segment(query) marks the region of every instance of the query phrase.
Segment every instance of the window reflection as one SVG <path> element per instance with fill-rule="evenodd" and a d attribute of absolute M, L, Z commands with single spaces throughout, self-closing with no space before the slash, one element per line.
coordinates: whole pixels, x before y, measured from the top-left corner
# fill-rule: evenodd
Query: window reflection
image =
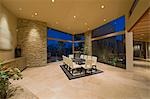
<path fill-rule="evenodd" d="M 93 55 L 94 55 L 98 57 L 98 61 L 101 62 L 112 65 L 117 67 L 126 68 L 125 63 L 126 63 L 125 58 L 125 42 L 124 44 L 125 36 L 123 35 L 118 35 L 120 36 L 116 36 L 103 39 L 97 40 L 92 42 L 92 49 Z"/>
<path fill-rule="evenodd" d="M 75 49 L 73 50 L 78 51 L 80 51 L 82 54 L 84 50 L 84 42 L 75 42 L 74 45 Z"/>
<path fill-rule="evenodd" d="M 68 42 L 64 42 L 55 40 L 48 40 L 48 44 L 47 51 L 48 55 L 47 56 L 48 62 L 53 62 L 62 60 L 62 55 L 68 56 L 68 55 L 72 53 L 72 43 Z"/>
<path fill-rule="evenodd" d="M 48 38 L 47 45 L 47 59 L 48 63 L 50 62 L 54 62 L 62 60 L 62 55 L 68 56 L 68 55 L 72 53 L 72 41 L 71 43 L 72 39 L 72 35 L 70 34 L 69 34 L 59 31 L 52 29 L 48 29 L 48 35 L 47 33 Z"/>

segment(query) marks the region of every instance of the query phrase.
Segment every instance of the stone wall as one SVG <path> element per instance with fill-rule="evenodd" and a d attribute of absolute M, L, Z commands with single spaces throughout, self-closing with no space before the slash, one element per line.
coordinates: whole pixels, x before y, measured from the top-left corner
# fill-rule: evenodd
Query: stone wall
<path fill-rule="evenodd" d="M 24 19 L 18 19 L 18 22 L 17 27 L 18 31 L 17 35 L 18 45 L 21 47 L 22 51 L 22 56 L 25 57 L 26 57 L 27 62 L 27 66 L 30 67 L 43 66 L 47 64 L 47 27 L 46 23 L 32 20 Z"/>
<path fill-rule="evenodd" d="M 3 62 L 2 65 L 3 65 L 9 68 L 17 68 L 21 70 L 21 71 L 25 69 L 26 67 L 26 59 L 23 57 L 19 57 L 21 58 L 17 58 L 9 60 Z"/>
<path fill-rule="evenodd" d="M 84 54 L 91 55 L 92 55 L 92 41 L 91 37 L 92 35 L 92 31 L 89 31 L 85 33 L 85 43 L 84 50 Z"/>

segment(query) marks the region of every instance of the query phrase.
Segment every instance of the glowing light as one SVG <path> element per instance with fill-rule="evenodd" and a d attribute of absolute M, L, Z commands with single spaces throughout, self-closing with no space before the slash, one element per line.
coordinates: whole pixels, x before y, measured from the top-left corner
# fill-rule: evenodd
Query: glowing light
<path fill-rule="evenodd" d="M 55 2 L 55 0 L 52 0 L 52 2 Z"/>
<path fill-rule="evenodd" d="M 103 5 L 101 5 L 102 10 L 105 6 Z"/>
<path fill-rule="evenodd" d="M 22 11 L 22 8 L 19 8 L 20 11 Z"/>
<path fill-rule="evenodd" d="M 36 16 L 39 14 L 36 12 L 33 14 Z"/>

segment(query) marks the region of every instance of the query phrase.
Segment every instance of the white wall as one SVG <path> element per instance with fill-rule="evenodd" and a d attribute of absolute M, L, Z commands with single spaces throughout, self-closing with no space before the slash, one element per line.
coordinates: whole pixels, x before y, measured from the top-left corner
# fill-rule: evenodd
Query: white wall
<path fill-rule="evenodd" d="M 14 58 L 14 49 L 16 46 L 17 38 L 16 40 L 17 36 L 16 38 L 17 34 L 16 36 L 17 19 L 16 16 L 15 16 L 4 7 L 1 3 L 0 1 L 0 32 L 1 48 L 6 49 L 10 49 L 8 50 L 1 50 L 0 48 L 0 60 L 8 60 Z"/>

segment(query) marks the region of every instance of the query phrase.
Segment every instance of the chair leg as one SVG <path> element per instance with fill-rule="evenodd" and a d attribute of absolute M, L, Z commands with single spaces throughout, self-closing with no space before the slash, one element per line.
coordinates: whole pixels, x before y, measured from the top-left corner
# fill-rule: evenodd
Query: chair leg
<path fill-rule="evenodd" d="M 93 69 L 96 71 L 97 71 L 97 69 L 96 65 L 93 65 L 92 68 Z"/>
<path fill-rule="evenodd" d="M 92 74 L 92 69 L 93 68 L 89 69 L 90 74 Z"/>
<path fill-rule="evenodd" d="M 72 71 L 72 75 L 74 71 L 74 70 L 75 69 L 70 70 Z"/>
<path fill-rule="evenodd" d="M 66 69 L 67 69 L 67 65 L 65 64 L 64 64 Z"/>
<path fill-rule="evenodd" d="M 86 76 L 87 70 L 88 69 L 84 69 L 84 72 Z"/>

